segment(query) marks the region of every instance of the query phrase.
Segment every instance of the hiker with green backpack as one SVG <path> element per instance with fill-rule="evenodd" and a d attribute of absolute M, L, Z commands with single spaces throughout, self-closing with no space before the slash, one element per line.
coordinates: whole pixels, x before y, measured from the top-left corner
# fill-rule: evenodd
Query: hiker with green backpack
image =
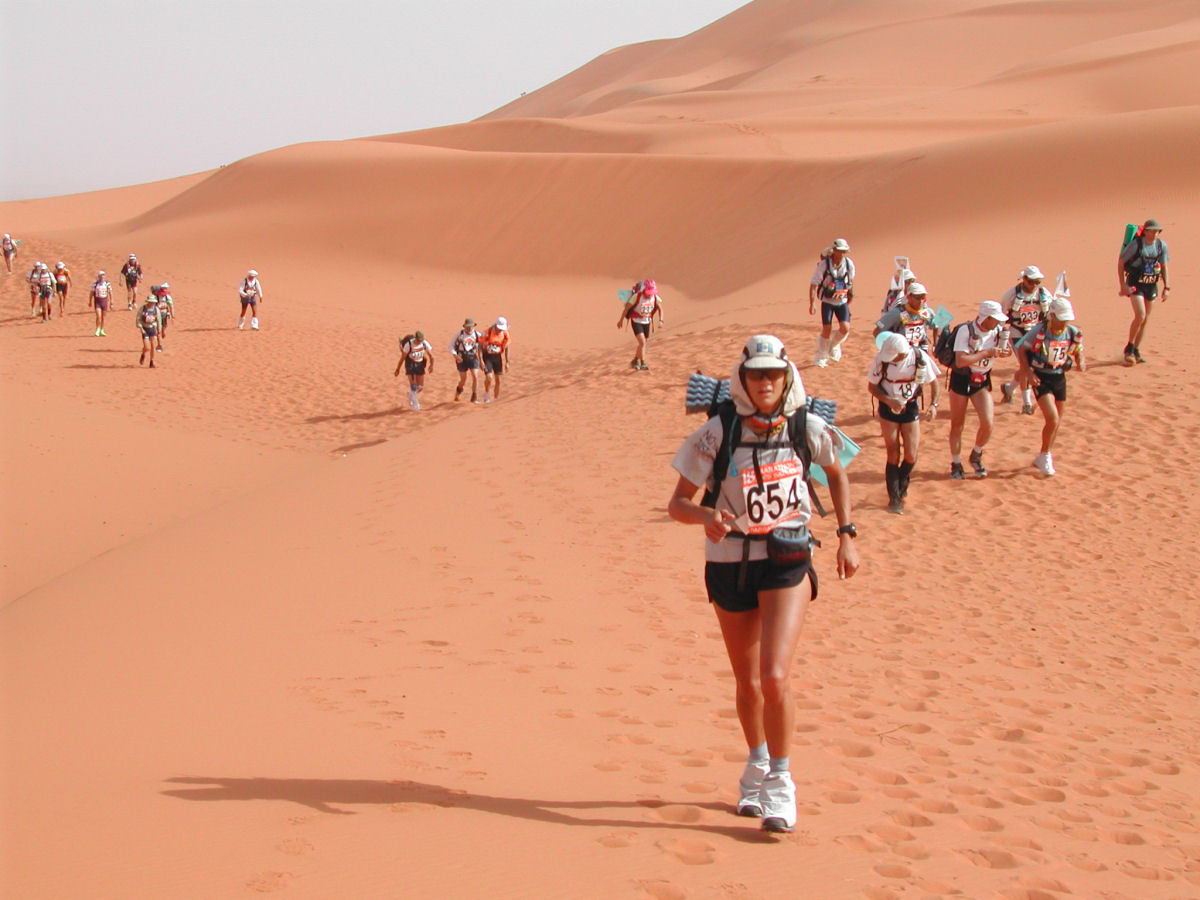
<path fill-rule="evenodd" d="M 1159 281 L 1163 284 L 1162 302 L 1166 302 L 1170 289 L 1167 266 L 1169 255 L 1166 243 L 1159 238 L 1163 229 L 1156 219 L 1147 219 L 1139 230 L 1128 225 L 1126 242 L 1119 256 L 1117 269 L 1120 295 L 1130 298 L 1133 311 L 1133 319 L 1129 331 L 1129 340 L 1123 351 L 1124 362 L 1128 367 L 1145 361 L 1140 352 L 1140 347 L 1154 302 L 1159 296 Z"/>
<path fill-rule="evenodd" d="M 739 784 L 738 815 L 760 817 L 764 832 L 792 832 L 797 818 L 795 787 L 789 771 L 789 749 L 796 711 L 790 685 L 792 665 L 807 604 L 818 595 L 811 553 L 816 543 L 808 529 L 812 514 L 808 485 L 810 465 L 820 465 L 827 479 L 838 523 L 837 572 L 841 579 L 852 577 L 859 565 L 851 513 L 849 480 L 837 454 L 841 438 L 817 415 L 809 415 L 802 378 L 778 337 L 757 334 L 748 340 L 735 364 L 730 382 L 730 397 L 704 425 L 686 438 L 671 464 L 679 475 L 667 512 L 678 522 L 703 526 L 705 534 L 705 585 L 721 629 L 736 683 L 736 710 L 750 751 Z"/>

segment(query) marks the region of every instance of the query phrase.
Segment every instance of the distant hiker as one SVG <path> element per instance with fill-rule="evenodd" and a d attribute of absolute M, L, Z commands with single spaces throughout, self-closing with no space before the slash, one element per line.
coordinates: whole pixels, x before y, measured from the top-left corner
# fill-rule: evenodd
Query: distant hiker
<path fill-rule="evenodd" d="M 2 238 L 0 238 L 0 249 L 2 251 L 7 274 L 11 274 L 13 269 L 13 265 L 17 252 L 17 242 L 13 239 L 9 233 L 4 233 Z"/>
<path fill-rule="evenodd" d="M 1047 311 L 1053 296 L 1042 284 L 1044 275 L 1036 265 L 1028 265 L 1020 272 L 1020 281 L 1000 296 L 999 303 L 1009 317 L 1008 327 L 1011 344 L 1015 346 L 1025 335 L 1046 319 Z M 1019 369 L 1014 379 L 1001 385 L 1003 404 L 1011 403 L 1015 391 L 1019 386 L 1022 390 L 1023 402 L 1022 413 L 1029 415 L 1033 414 L 1033 392 L 1028 382 L 1022 382 Z"/>
<path fill-rule="evenodd" d="M 1169 255 L 1167 245 L 1160 237 L 1163 229 L 1156 219 L 1148 219 L 1123 249 L 1118 261 L 1119 294 L 1130 297 L 1133 311 L 1133 319 L 1129 332 L 1129 341 L 1123 351 L 1125 365 L 1146 362 L 1139 351 L 1154 301 L 1159 297 L 1159 280 L 1163 285 L 1162 302 L 1166 302 L 1170 290 L 1168 268 Z"/>
<path fill-rule="evenodd" d="M 507 318 L 500 316 L 482 337 L 484 372 L 484 402 L 489 403 L 500 398 L 500 375 L 509 369 L 509 347 L 511 342 Z"/>
<path fill-rule="evenodd" d="M 135 326 L 139 329 L 142 339 L 142 350 L 138 365 L 144 364 L 149 354 L 149 368 L 155 368 L 155 356 L 157 341 L 161 323 L 159 317 L 157 300 L 149 296 L 144 303 L 137 311 L 135 315 Z"/>
<path fill-rule="evenodd" d="M 902 305 L 907 296 L 909 286 L 917 281 L 916 275 L 909 269 L 905 268 L 898 271 L 893 277 L 892 285 L 886 293 L 881 313 L 886 314 L 898 306 Z"/>
<path fill-rule="evenodd" d="M 135 254 L 131 253 L 121 270 L 121 274 L 124 278 L 127 291 L 127 309 L 133 310 L 136 303 L 138 286 L 143 275 L 143 270 Z"/>
<path fill-rule="evenodd" d="M 95 321 L 96 325 L 95 336 L 107 336 L 104 327 L 107 311 L 114 294 L 113 286 L 107 281 L 105 272 L 100 270 L 90 290 L 90 296 L 95 312 Z"/>
<path fill-rule="evenodd" d="M 807 605 L 817 596 L 816 573 L 811 560 L 815 542 L 807 527 L 813 515 L 808 486 L 810 464 L 820 465 L 826 474 L 838 523 L 837 571 L 840 578 L 851 578 L 859 566 L 851 513 L 849 480 L 836 452 L 841 440 L 818 415 L 808 413 L 803 384 L 780 339 L 770 335 L 755 335 L 748 340 L 734 365 L 730 385 L 731 396 L 704 425 L 686 438 L 671 463 L 679 476 L 666 510 L 673 520 L 705 529 L 704 582 L 725 643 L 736 686 L 736 711 L 749 751 L 739 784 L 738 815 L 761 817 L 764 832 L 793 832 L 798 816 L 789 758 L 796 713 L 791 684 L 793 662 Z"/>
<path fill-rule="evenodd" d="M 1051 302 L 1047 321 L 1035 326 L 1015 347 L 1022 373 L 1032 385 L 1044 418 L 1040 451 L 1032 463 L 1044 475 L 1052 477 L 1055 473 L 1052 457 L 1052 450 L 1061 421 L 1067 396 L 1066 387 L 1066 372 L 1075 364 L 1080 372 L 1086 372 L 1082 332 L 1072 324 L 1076 318 L 1069 299 L 1058 297 Z"/>
<path fill-rule="evenodd" d="M 40 261 L 36 261 L 26 277 L 28 283 L 31 302 L 31 317 L 37 317 L 39 312 L 40 304 L 40 277 L 42 268 L 44 264 Z"/>
<path fill-rule="evenodd" d="M 459 381 L 455 391 L 455 401 L 460 402 L 469 373 L 472 386 L 470 398 L 472 403 L 478 402 L 477 397 L 478 379 L 480 364 L 480 341 L 483 336 L 476 328 L 476 323 L 473 318 L 467 317 L 460 330 L 450 342 L 450 351 L 454 356 L 459 377 Z"/>
<path fill-rule="evenodd" d="M 249 314 L 251 327 L 254 331 L 259 329 L 259 321 L 257 315 L 257 305 L 263 301 L 263 290 L 258 278 L 258 272 L 254 269 L 250 269 L 239 286 L 239 296 L 241 304 L 241 311 L 237 326 L 239 330 L 243 329 L 247 315 Z"/>
<path fill-rule="evenodd" d="M 880 348 L 868 372 L 868 391 L 880 401 L 878 412 L 886 453 L 885 479 L 889 498 L 888 511 L 902 515 L 911 473 L 917 461 L 920 438 L 920 413 L 918 396 L 924 384 L 931 384 L 932 396 L 927 415 L 930 421 L 935 420 L 939 404 L 939 376 L 941 371 L 927 351 L 919 344 L 914 346 L 905 335 L 889 331 L 880 343 Z"/>
<path fill-rule="evenodd" d="M 164 352 L 164 339 L 168 324 L 175 318 L 175 311 L 169 283 L 164 282 L 160 285 L 151 287 L 151 298 L 155 300 L 159 311 L 160 327 L 157 345 L 159 352 Z"/>
<path fill-rule="evenodd" d="M 401 358 L 395 370 L 394 377 L 398 377 L 402 366 L 409 380 L 408 400 L 411 410 L 420 411 L 419 395 L 423 389 L 426 374 L 432 374 L 434 361 L 431 344 L 425 339 L 423 331 L 418 331 L 401 339 Z"/>
<path fill-rule="evenodd" d="M 55 266 L 54 275 L 55 282 L 54 289 L 59 298 L 59 318 L 63 317 L 65 313 L 65 306 L 69 288 L 72 283 L 69 270 L 63 261 L 58 261 Z"/>
<path fill-rule="evenodd" d="M 645 348 L 652 329 L 652 321 L 656 315 L 660 328 L 663 321 L 661 299 L 654 279 L 646 279 L 637 284 L 617 323 L 617 328 L 621 329 L 628 318 L 636 343 L 635 355 L 631 362 L 631 367 L 636 370 L 648 370 L 645 358 Z"/>
<path fill-rule="evenodd" d="M 39 312 L 43 322 L 50 321 L 53 316 L 53 297 L 55 280 L 47 264 L 40 263 L 37 282 L 38 289 Z"/>
<path fill-rule="evenodd" d="M 814 315 L 816 300 L 820 298 L 822 327 L 814 360 L 816 366 L 825 367 L 829 361 L 838 362 L 842 357 L 841 345 L 848 337 L 855 267 L 848 255 L 850 248 L 848 242 L 842 238 L 838 238 L 823 252 L 810 282 L 809 291 L 809 313 Z M 831 338 L 833 318 L 838 320 L 838 335 Z"/>
<path fill-rule="evenodd" d="M 981 303 L 975 320 L 957 326 L 954 335 L 954 366 L 949 379 L 951 421 L 949 435 L 951 462 L 951 479 L 964 479 L 961 457 L 961 443 L 968 401 L 973 405 L 979 418 L 979 424 L 973 448 L 969 458 L 977 477 L 984 478 L 988 473 L 982 461 L 982 452 L 991 435 L 994 419 L 994 411 L 991 393 L 991 367 L 995 358 L 1011 356 L 1011 349 L 1003 342 L 1001 332 L 1007 317 L 998 301 L 988 300 Z"/>

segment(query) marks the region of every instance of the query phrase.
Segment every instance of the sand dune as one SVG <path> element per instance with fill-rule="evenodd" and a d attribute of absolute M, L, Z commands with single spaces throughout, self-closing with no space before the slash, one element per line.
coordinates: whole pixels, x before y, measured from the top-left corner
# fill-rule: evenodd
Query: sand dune
<path fill-rule="evenodd" d="M 1185 898 L 1200 892 L 1200 777 L 1195 536 L 1200 525 L 1193 306 L 1199 189 L 1195 3 L 811 3 L 758 1 L 688 37 L 621 48 L 477 122 L 420 132 L 288 147 L 170 183 L 0 206 L 0 227 L 25 240 L 20 261 L 67 259 L 77 280 L 66 318 L 35 323 L 21 276 L 0 277 L 5 572 L 0 607 L 0 895 L 27 898 L 76 896 L 517 897 Z M 792 757 L 802 811 L 795 835 L 769 839 L 731 811 L 743 749 L 726 661 L 700 577 L 700 536 L 665 517 L 672 453 L 697 422 L 682 415 L 682 385 L 694 370 L 724 374 L 748 332 L 775 331 L 804 362 L 816 332 L 803 301 L 816 254 L 836 234 L 851 240 L 861 288 L 844 363 L 802 370 L 810 392 L 839 402 L 839 422 L 864 448 L 850 470 L 864 569 L 842 584 L 822 552 L 822 598 L 810 610 L 793 679 L 799 720 Z M 1032 476 L 1040 420 L 1001 406 L 985 482 L 947 480 L 946 421 L 927 427 L 906 517 L 886 515 L 882 445 L 864 393 L 872 322 L 897 253 L 908 253 L 932 297 L 960 317 L 1012 284 L 1023 264 L 1068 270 L 1092 368 L 1075 374 L 1052 481 Z M 155 372 L 139 367 L 131 317 L 118 302 L 105 340 L 92 335 L 82 287 L 98 267 L 114 272 L 130 249 L 173 287 L 180 315 Z M 1145 366 L 1120 366 L 1129 305 L 1115 294 L 1113 262 L 1124 222 L 1159 216 L 1172 247 L 1172 299 L 1154 312 Z M 513 369 L 492 406 L 456 403 L 446 344 L 465 314 L 486 322 L 503 313 L 513 322 Z M 631 372 L 614 290 L 653 273 L 665 290 L 667 327 L 651 340 L 649 373 Z M 398 335 L 424 327 L 439 357 L 419 415 L 405 408 L 394 370 Z M 236 281 L 253 264 L 265 282 L 261 332 L 236 331 Z"/>

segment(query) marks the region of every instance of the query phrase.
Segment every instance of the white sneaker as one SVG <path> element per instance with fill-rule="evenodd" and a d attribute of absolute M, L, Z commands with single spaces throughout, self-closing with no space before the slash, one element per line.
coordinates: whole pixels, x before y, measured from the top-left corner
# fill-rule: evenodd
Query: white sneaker
<path fill-rule="evenodd" d="M 794 784 L 788 771 L 769 773 L 764 779 L 760 793 L 760 800 L 762 811 L 762 829 L 769 832 L 786 833 L 794 831 L 797 815 Z"/>
<path fill-rule="evenodd" d="M 417 408 L 416 403 L 416 395 L 411 389 L 408 393 L 408 401 L 410 408 L 414 410 Z"/>
<path fill-rule="evenodd" d="M 252 330 L 259 330 L 258 319 L 255 317 L 251 319 L 251 326 Z"/>
<path fill-rule="evenodd" d="M 420 408 L 419 394 L 415 394 L 413 400 L 413 409 L 419 412 Z"/>
<path fill-rule="evenodd" d="M 1039 453 L 1034 459 L 1033 464 L 1044 476 L 1052 476 L 1056 474 L 1053 465 L 1052 457 L 1050 453 Z"/>
<path fill-rule="evenodd" d="M 826 356 L 819 356 L 814 359 L 814 364 L 818 367 L 824 368 L 828 366 L 829 360 Z"/>
<path fill-rule="evenodd" d="M 842 358 L 841 342 L 833 343 L 830 353 L 830 358 L 835 362 L 839 362 Z"/>
<path fill-rule="evenodd" d="M 244 326 L 244 322 L 243 320 L 239 320 L 237 327 L 238 330 L 243 330 Z"/>
<path fill-rule="evenodd" d="M 769 768 L 769 760 L 764 760 L 760 762 L 747 762 L 739 783 L 740 797 L 737 806 L 737 815 L 751 817 L 762 817 L 762 808 L 760 795 L 763 782 Z"/>

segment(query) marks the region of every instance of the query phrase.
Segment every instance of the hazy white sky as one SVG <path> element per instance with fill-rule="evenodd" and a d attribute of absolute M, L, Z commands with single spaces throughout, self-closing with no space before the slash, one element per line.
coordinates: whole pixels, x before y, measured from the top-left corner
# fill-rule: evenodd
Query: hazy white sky
<path fill-rule="evenodd" d="M 410 130 L 470 120 L 560 77 L 607 50 L 620 45 L 687 34 L 733 11 L 746 0 L 344 0 L 338 3 L 303 0 L 0 0 L 0 200 L 20 199 L 152 181 L 212 168 L 258 152 L 303 141 L 349 138 Z"/>

